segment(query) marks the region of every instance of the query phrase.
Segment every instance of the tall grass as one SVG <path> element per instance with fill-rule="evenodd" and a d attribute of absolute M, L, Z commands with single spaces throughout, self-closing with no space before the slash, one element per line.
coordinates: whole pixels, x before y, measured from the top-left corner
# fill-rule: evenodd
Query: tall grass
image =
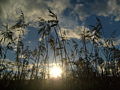
<path fill-rule="evenodd" d="M 111 39 L 105 39 L 102 34 L 102 24 L 99 18 L 96 18 L 96 25 L 90 26 L 92 30 L 88 30 L 84 29 L 80 35 L 81 39 L 78 39 L 79 43 L 74 39 L 66 39 L 66 32 L 62 33 L 62 29 L 60 28 L 59 21 L 57 15 L 50 10 L 49 11 L 49 16 L 53 18 L 50 20 L 46 20 L 41 17 L 39 17 L 37 21 L 30 23 L 26 23 L 24 14 L 21 10 L 20 16 L 17 21 L 13 26 L 8 25 L 10 24 L 2 25 L 1 24 L 0 39 L 0 80 L 2 87 L 6 88 L 10 87 L 16 89 L 18 84 L 22 85 L 23 86 L 19 86 L 24 89 L 28 87 L 27 85 L 31 85 L 31 81 L 32 83 L 33 81 L 35 86 L 31 86 L 32 88 L 37 87 L 35 88 L 41 88 L 46 87 L 46 90 L 48 89 L 50 90 L 50 86 L 46 84 L 49 80 L 51 80 L 50 77 L 49 72 L 50 64 L 53 63 L 59 64 L 60 66 L 64 71 L 60 82 L 54 81 L 52 82 L 60 83 L 61 87 L 59 87 L 60 90 L 63 86 L 62 90 L 67 90 L 68 88 L 72 90 L 77 89 L 83 90 L 93 89 L 95 84 L 96 85 L 95 89 L 99 87 L 99 89 L 104 87 L 104 85 L 107 85 L 106 81 L 107 82 L 112 82 L 108 80 L 110 80 L 115 81 L 117 77 L 119 80 L 120 74 L 120 63 L 119 56 L 120 50 L 114 44 L 114 40 L 112 39 L 116 37 L 111 37 Z M 39 37 L 37 44 L 38 44 L 37 47 L 30 49 L 30 47 L 25 45 L 23 37 L 25 36 L 24 31 L 24 30 L 29 29 L 30 26 L 34 27 L 34 24 L 37 24 L 37 28 L 34 29 L 37 30 Z M 15 57 L 13 61 L 8 60 L 10 56 L 9 55 L 10 51 L 11 52 L 13 53 Z M 15 34 L 19 31 L 19 35 L 16 38 Z M 41 86 L 39 87 L 38 86 L 37 82 L 41 83 Z M 51 62 L 51 58 L 52 56 L 53 60 Z M 98 85 L 102 83 L 103 86 Z M 92 46 L 89 49 L 88 46 Z M 21 81 L 25 81 L 22 84 Z M 13 85 L 11 84 L 15 85 L 17 86 L 11 86 Z M 54 85 L 53 86 L 55 89 Z"/>

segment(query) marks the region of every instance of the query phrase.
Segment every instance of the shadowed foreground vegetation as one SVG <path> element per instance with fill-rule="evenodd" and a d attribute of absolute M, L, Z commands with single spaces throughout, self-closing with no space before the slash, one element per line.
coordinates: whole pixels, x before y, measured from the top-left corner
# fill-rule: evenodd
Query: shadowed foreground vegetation
<path fill-rule="evenodd" d="M 7 90 L 5 89 L 10 90 L 119 90 L 120 78 L 116 77 L 112 78 L 114 77 L 107 77 L 103 78 L 97 77 L 93 77 L 95 78 L 87 79 L 84 78 L 79 80 L 78 79 L 62 80 L 14 80 L 16 81 L 12 80 L 6 80 L 0 81 L 0 86 L 1 84 L 0 89 L 3 90 Z"/>
<path fill-rule="evenodd" d="M 115 45 L 115 32 L 112 33 L 110 38 L 104 38 L 102 30 L 102 24 L 99 18 L 96 18 L 96 25 L 90 25 L 90 31 L 84 27 L 79 29 L 80 35 L 80 39 L 72 38 L 67 38 L 67 31 L 62 29 L 59 25 L 59 21 L 57 15 L 50 10 L 49 11 L 49 15 L 51 19 L 47 20 L 41 17 L 39 17 L 32 21 L 27 22 L 25 19 L 24 13 L 21 11 L 20 15 L 16 23 L 12 25 L 9 21 L 7 24 L 1 24 L 0 29 L 0 90 L 6 90 L 4 89 L 13 90 L 108 90 L 118 90 L 120 83 L 120 54 L 119 45 Z M 57 65 L 61 67 L 63 73 L 61 77 L 55 79 L 50 77 L 49 71 L 53 64 L 57 66 Z M 33 43 L 33 41 L 25 41 L 26 32 L 32 30 L 38 33 L 36 40 L 37 40 L 36 45 L 31 47 L 32 46 L 28 45 Z M 13 57 L 11 61 L 10 58 L 11 54 Z"/>

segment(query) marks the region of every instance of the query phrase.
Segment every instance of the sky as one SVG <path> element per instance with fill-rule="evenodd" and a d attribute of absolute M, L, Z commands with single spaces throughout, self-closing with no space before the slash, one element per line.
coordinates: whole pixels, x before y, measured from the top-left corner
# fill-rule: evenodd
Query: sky
<path fill-rule="evenodd" d="M 109 38 L 114 30 L 116 31 L 116 36 L 119 42 L 120 42 L 119 37 L 120 32 L 119 28 L 120 24 L 120 0 L 0 0 L 0 22 L 6 22 L 6 20 L 13 19 L 13 20 L 17 18 L 20 12 L 18 11 L 22 10 L 24 13 L 27 21 L 33 20 L 38 17 L 42 17 L 48 19 L 48 9 L 50 9 L 55 13 L 57 14 L 61 28 L 64 29 L 68 31 L 68 36 L 71 36 L 68 38 L 78 38 L 78 31 L 77 29 L 82 27 L 83 26 L 88 29 L 89 27 L 89 25 L 95 25 L 96 21 L 96 17 L 98 17 L 100 19 L 103 26 L 104 37 L 107 38 Z M 32 44 L 30 45 L 34 46 L 36 43 L 36 38 L 39 36 L 35 36 L 37 32 L 33 32 L 33 29 L 35 28 L 30 28 L 30 29 L 26 36 L 26 40 L 31 41 L 32 41 Z"/>

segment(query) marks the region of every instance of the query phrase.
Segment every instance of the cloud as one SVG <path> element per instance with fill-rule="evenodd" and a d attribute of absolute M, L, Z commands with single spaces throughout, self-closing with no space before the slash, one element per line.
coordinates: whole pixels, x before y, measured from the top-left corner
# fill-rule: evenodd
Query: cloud
<path fill-rule="evenodd" d="M 120 45 L 120 37 L 119 36 L 113 39 L 113 45 L 117 46 Z"/>
<path fill-rule="evenodd" d="M 0 19 L 4 19 L 8 18 L 15 19 L 18 17 L 20 9 L 22 9 L 25 14 L 27 20 L 28 21 L 33 20 L 35 18 L 39 17 L 43 17 L 47 19 L 49 18 L 48 15 L 47 9 L 50 8 L 58 15 L 60 21 L 65 21 L 61 23 L 64 27 L 64 24 L 69 24 L 69 26 L 73 26 L 73 24 L 74 24 L 78 25 L 79 21 L 83 21 L 88 17 L 92 15 L 105 16 L 105 17 L 110 16 L 115 16 L 114 20 L 117 21 L 119 21 L 120 19 L 120 0 L 73 0 L 75 1 L 69 0 L 18 0 L 0 0 L 0 17 L 3 17 Z M 66 13 L 68 13 L 66 17 L 65 18 L 64 11 L 65 13 L 67 9 L 71 9 Z M 27 18 L 28 16 L 29 18 L 28 20 Z"/>
<path fill-rule="evenodd" d="M 114 21 L 119 21 L 120 19 L 120 0 L 0 0 L 0 23 L 2 19 L 3 20 L 7 20 L 12 21 L 7 18 L 9 18 L 13 20 L 12 22 L 16 22 L 16 20 L 19 16 L 20 12 L 20 9 L 22 9 L 25 15 L 25 19 L 28 21 L 30 21 L 36 19 L 38 17 L 43 17 L 45 19 L 49 19 L 50 17 L 48 16 L 49 14 L 47 10 L 49 8 L 51 8 L 58 16 L 59 21 L 60 19 L 60 24 L 62 28 L 66 28 L 67 29 L 71 28 L 72 29 L 76 29 L 78 25 L 79 26 L 81 22 L 79 21 L 83 21 L 88 17 L 92 15 L 103 16 L 107 17 L 112 16 L 116 17 L 112 19 L 116 20 Z M 70 30 L 70 32 L 76 34 L 73 36 L 77 36 L 75 30 Z M 65 14 L 66 12 L 66 16 Z"/>
<path fill-rule="evenodd" d="M 3 8 L 2 7 L 6 5 L 9 1 L 10 0 L 0 0 L 0 16 L 2 14 L 2 10 Z"/>
<path fill-rule="evenodd" d="M 34 18 L 37 17 L 42 17 L 49 18 L 47 17 L 48 15 L 47 9 L 50 8 L 54 10 L 58 15 L 59 16 L 64 9 L 69 5 L 69 0 L 18 0 L 20 1 L 16 0 L 2 0 L 1 2 L 0 0 L 1 5 L 0 3 L 0 13 L 1 11 L 0 15 L 3 16 L 1 17 L 6 19 L 7 17 L 11 17 L 9 18 L 14 17 L 11 19 L 16 18 L 18 17 L 16 17 L 20 10 L 20 9 L 24 11 L 22 12 L 24 12 L 26 17 L 29 17 L 30 20 L 32 17 L 32 20 L 34 16 Z"/>
<path fill-rule="evenodd" d="M 73 38 L 80 39 L 80 35 L 76 33 L 76 31 L 69 29 L 63 28 L 62 27 L 61 32 L 65 39 L 69 39 Z"/>
<path fill-rule="evenodd" d="M 89 31 L 89 28 L 88 28 L 84 26 L 78 26 L 74 29 L 72 29 L 62 28 L 61 31 L 62 35 L 66 38 L 64 39 L 68 39 L 68 40 L 73 38 L 77 39 L 81 39 L 81 35 L 85 29 L 86 32 Z"/>

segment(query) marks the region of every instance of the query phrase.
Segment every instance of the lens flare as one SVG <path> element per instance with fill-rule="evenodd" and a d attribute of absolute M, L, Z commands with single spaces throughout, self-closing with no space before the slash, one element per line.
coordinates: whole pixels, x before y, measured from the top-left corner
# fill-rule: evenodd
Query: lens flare
<path fill-rule="evenodd" d="M 61 68 L 57 66 L 53 66 L 50 70 L 50 77 L 53 78 L 57 78 L 61 77 L 62 73 L 62 69 Z"/>

